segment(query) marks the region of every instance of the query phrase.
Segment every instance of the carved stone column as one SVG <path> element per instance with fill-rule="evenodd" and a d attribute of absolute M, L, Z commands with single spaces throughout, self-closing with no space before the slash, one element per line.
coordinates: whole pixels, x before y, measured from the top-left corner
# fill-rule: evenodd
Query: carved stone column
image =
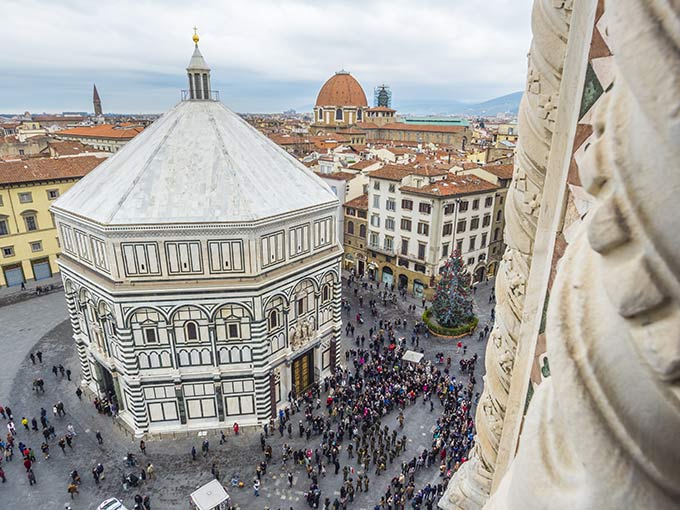
<path fill-rule="evenodd" d="M 439 507 L 448 510 L 458 509 L 471 510 L 481 508 L 489 496 L 503 425 L 523 312 L 525 293 L 530 267 L 547 164 L 551 146 L 571 14 L 572 0 L 535 0 L 532 17 L 533 39 L 528 61 L 527 86 L 519 109 L 519 137 L 513 180 L 508 192 L 505 209 L 506 222 L 505 233 L 507 248 L 499 267 L 495 290 L 497 298 L 495 323 L 491 333 L 485 359 L 486 372 L 483 391 L 476 414 L 477 436 L 469 459 L 453 477 Z"/>
<path fill-rule="evenodd" d="M 669 0 L 619 0 L 607 3 L 608 34 L 616 69 L 613 88 L 605 93 L 594 118 L 594 135 L 578 167 L 582 184 L 596 201 L 561 260 L 550 301 L 547 319 L 547 346 L 552 376 L 538 387 L 526 418 L 517 455 L 485 509 L 532 510 L 557 508 L 582 509 L 677 509 L 680 498 L 680 340 L 680 238 L 677 234 L 680 148 L 680 3 Z"/>

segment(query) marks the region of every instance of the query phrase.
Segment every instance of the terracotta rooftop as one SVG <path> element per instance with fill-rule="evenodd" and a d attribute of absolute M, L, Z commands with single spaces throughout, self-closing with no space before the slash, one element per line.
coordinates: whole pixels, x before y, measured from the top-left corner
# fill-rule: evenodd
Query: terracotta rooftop
<path fill-rule="evenodd" d="M 449 175 L 444 179 L 420 188 L 408 186 L 401 186 L 400 191 L 433 196 L 439 196 L 443 197 L 457 195 L 496 190 L 498 187 L 491 183 L 485 180 L 475 176 L 457 176 Z"/>
<path fill-rule="evenodd" d="M 391 108 L 382 106 L 380 106 L 376 107 L 369 108 L 365 111 L 372 112 L 392 112 L 392 113 L 396 112 L 396 110 Z"/>
<path fill-rule="evenodd" d="M 48 143 L 49 147 L 55 151 L 57 156 L 69 156 L 92 152 L 96 152 L 89 146 L 85 145 L 78 141 L 57 141 L 53 140 Z"/>
<path fill-rule="evenodd" d="M 76 178 L 83 177 L 107 159 L 95 156 L 82 156 L 80 157 L 58 158 L 45 158 L 6 162 L 0 162 L 0 185 L 15 184 L 49 180 Z"/>
<path fill-rule="evenodd" d="M 511 179 L 513 176 L 514 168 L 514 164 L 492 164 L 481 167 L 486 171 L 502 179 Z"/>
<path fill-rule="evenodd" d="M 467 129 L 465 126 L 447 125 L 410 124 L 399 122 L 394 122 L 380 126 L 374 125 L 374 127 L 367 125 L 370 123 L 364 123 L 357 126 L 366 129 L 400 130 L 405 131 L 437 132 L 448 133 L 463 132 Z"/>
<path fill-rule="evenodd" d="M 362 170 L 373 165 L 380 162 L 377 160 L 361 160 L 349 166 L 350 169 L 357 170 Z"/>
<path fill-rule="evenodd" d="M 308 144 L 312 143 L 310 139 L 298 136 L 291 136 L 271 134 L 269 137 L 271 140 L 280 145 L 287 145 Z"/>
<path fill-rule="evenodd" d="M 119 139 L 132 139 L 138 134 L 142 132 L 144 128 L 140 126 L 132 126 L 116 127 L 115 125 L 107 124 L 87 127 L 79 127 L 63 130 L 58 132 L 57 136 L 75 136 L 96 138 Z"/>
<path fill-rule="evenodd" d="M 368 210 L 368 194 L 366 193 L 347 202 L 343 206 L 353 208 L 360 210 Z"/>
<path fill-rule="evenodd" d="M 416 173 L 416 169 L 414 167 L 407 165 L 392 165 L 388 164 L 369 173 L 369 177 L 396 181 L 400 181 L 407 176 Z"/>
<path fill-rule="evenodd" d="M 339 171 L 337 172 L 329 173 L 325 173 L 315 172 L 317 176 L 330 179 L 337 180 L 347 181 L 353 179 L 357 174 L 347 172 Z"/>

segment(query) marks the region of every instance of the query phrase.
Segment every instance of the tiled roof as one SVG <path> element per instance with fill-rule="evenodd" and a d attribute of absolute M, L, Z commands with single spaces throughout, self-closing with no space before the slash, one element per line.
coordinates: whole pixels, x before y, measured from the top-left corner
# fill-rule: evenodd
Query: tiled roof
<path fill-rule="evenodd" d="M 354 174 L 347 172 L 338 171 L 338 172 L 329 173 L 325 173 L 315 172 L 318 176 L 322 178 L 326 178 L 336 180 L 340 180 L 345 181 L 353 179 L 358 174 Z"/>
<path fill-rule="evenodd" d="M 349 201 L 344 204 L 345 207 L 349 207 L 361 210 L 368 210 L 368 194 L 366 193 Z"/>
<path fill-rule="evenodd" d="M 379 107 L 375 107 L 369 108 L 365 111 L 372 112 L 396 112 L 396 110 L 391 108 L 382 106 L 377 106 Z"/>
<path fill-rule="evenodd" d="M 513 175 L 514 168 L 514 164 L 492 164 L 481 167 L 486 171 L 502 179 L 511 179 Z"/>
<path fill-rule="evenodd" d="M 78 141 L 57 141 L 53 140 L 48 143 L 50 148 L 54 150 L 58 156 L 65 156 L 82 154 L 83 153 L 94 152 L 92 147 L 85 145 Z"/>
<path fill-rule="evenodd" d="M 497 189 L 498 187 L 491 183 L 485 180 L 475 176 L 454 176 L 450 175 L 444 179 L 423 187 L 419 188 L 408 186 L 403 186 L 399 189 L 404 192 L 444 197 L 462 194 L 468 194 L 477 192 L 490 191 Z"/>
<path fill-rule="evenodd" d="M 465 126 L 449 125 L 438 125 L 416 124 L 410 124 L 398 122 L 392 122 L 384 125 L 380 127 L 375 125 L 374 126 L 364 125 L 357 126 L 366 129 L 372 129 L 395 130 L 409 131 L 432 132 L 441 132 L 446 133 L 463 132 L 467 129 Z"/>
<path fill-rule="evenodd" d="M 297 136 L 293 136 L 277 135 L 273 134 L 268 136 L 270 139 L 279 145 L 287 145 L 308 144 L 313 143 L 307 138 Z"/>
<path fill-rule="evenodd" d="M 407 176 L 416 173 L 414 167 L 406 165 L 387 165 L 372 171 L 368 175 L 372 178 L 376 178 L 388 180 L 400 181 Z"/>
<path fill-rule="evenodd" d="M 79 157 L 30 159 L 22 161 L 0 162 L 0 185 L 24 183 L 49 180 L 75 178 L 82 177 L 102 163 L 107 158 L 94 156 L 83 156 Z"/>
<path fill-rule="evenodd" d="M 350 169 L 358 170 L 362 170 L 375 164 L 380 162 L 376 160 L 361 160 L 349 166 Z"/>
<path fill-rule="evenodd" d="M 97 138 L 118 139 L 132 139 L 138 134 L 142 132 L 144 128 L 140 126 L 128 127 L 127 126 L 122 128 L 109 124 L 103 124 L 101 125 L 86 127 L 80 127 L 59 131 L 56 136 L 73 136 Z"/>

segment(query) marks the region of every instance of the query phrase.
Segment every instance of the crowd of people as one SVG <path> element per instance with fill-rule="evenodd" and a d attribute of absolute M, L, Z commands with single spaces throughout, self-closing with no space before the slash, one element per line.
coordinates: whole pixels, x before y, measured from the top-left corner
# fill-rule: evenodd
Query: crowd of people
<path fill-rule="evenodd" d="M 267 472 L 277 465 L 290 486 L 303 490 L 308 507 L 337 510 L 349 508 L 360 492 L 365 503 L 368 491 L 374 510 L 433 509 L 444 492 L 448 479 L 467 459 L 474 437 L 473 407 L 478 402 L 475 373 L 478 357 L 476 353 L 468 357 L 464 340 L 451 345 L 449 351 L 431 354 L 418 363 L 403 360 L 408 348 L 425 352 L 421 345 L 430 340 L 427 328 L 403 309 L 417 313 L 416 305 L 404 300 L 404 291 L 351 276 L 344 281 L 346 299 L 342 303 L 345 317 L 344 366 L 298 395 L 288 394 L 289 406 L 263 426 L 260 436 L 261 457 L 254 467 L 252 482 L 234 473 L 230 480 L 234 487 L 252 487 L 253 498 L 258 498 L 263 485 L 268 483 Z M 3 466 L 20 454 L 30 486 L 37 483 L 34 466 L 38 449 L 46 462 L 51 456 L 50 448 L 57 444 L 65 457 L 77 446 L 77 435 L 62 401 L 52 404 L 52 417 L 42 406 L 33 418 L 30 412 L 17 421 L 9 407 L 0 405 L 0 414 L 7 422 L 7 440 L 0 440 L 0 479 L 4 484 L 7 479 Z M 136 490 L 144 480 L 154 476 L 154 465 L 139 466 L 135 455 L 129 453 L 126 459 L 128 469 L 122 484 L 126 490 Z M 414 415 L 423 418 L 425 414 L 432 417 L 421 421 L 434 424 L 428 446 L 416 448 L 405 429 Z M 114 394 L 95 398 L 93 403 L 99 413 L 116 416 L 117 408 Z M 78 497 L 81 480 L 77 469 L 66 480 L 66 491 L 72 499 Z M 134 510 L 151 510 L 150 497 L 136 494 Z M 71 371 L 59 364 L 52 367 L 53 377 L 70 381 Z M 89 470 L 96 485 L 104 476 L 104 463 L 98 462 Z M 41 376 L 33 380 L 33 392 L 42 397 L 45 383 Z M 211 458 L 211 474 L 218 479 L 222 477 L 218 462 Z M 210 455 L 209 443 L 206 438 L 200 446 L 202 457 Z M 33 364 L 43 364 L 42 352 L 30 354 Z M 490 323 L 479 329 L 482 338 L 488 335 Z M 100 446 L 105 440 L 98 429 L 95 436 Z M 199 452 L 193 447 L 190 454 L 195 461 Z M 138 447 L 146 455 L 146 446 L 143 440 Z M 227 442 L 223 431 L 220 444 Z M 83 392 L 77 389 L 77 396 L 80 400 Z"/>
<path fill-rule="evenodd" d="M 38 485 L 36 473 L 37 462 L 35 445 L 40 443 L 39 450 L 43 461 L 52 464 L 57 469 L 61 468 L 60 461 L 49 461 L 52 454 L 51 448 L 58 446 L 61 451 L 60 457 L 68 457 L 76 448 L 78 435 L 74 426 L 69 419 L 65 404 L 60 400 L 51 404 L 51 417 L 43 402 L 34 416 L 28 413 L 17 420 L 11 407 L 0 403 L 0 417 L 6 421 L 7 434 L 4 439 L 0 439 L 0 483 L 11 482 L 5 467 L 17 459 L 23 466 L 29 486 Z M 148 462 L 146 467 L 137 472 L 129 472 L 122 481 L 124 488 L 137 487 L 140 480 L 153 476 L 153 465 Z M 65 493 L 74 500 L 80 493 L 81 477 L 78 469 L 72 469 L 65 478 Z M 99 413 L 112 414 L 111 407 L 115 408 L 115 396 L 96 397 L 93 402 Z M 71 370 L 60 364 L 52 366 L 51 371 L 57 380 L 71 381 Z M 151 510 L 150 496 L 135 494 L 133 510 Z M 103 462 L 97 462 L 90 470 L 94 484 L 98 485 L 103 478 L 105 469 Z M 45 393 L 45 383 L 43 377 L 33 378 L 32 389 L 36 396 L 43 397 Z M 43 352 L 37 351 L 29 354 L 30 361 L 41 371 L 43 364 Z M 95 436 L 98 444 L 102 445 L 104 441 L 102 433 L 96 429 Z M 75 393 L 80 401 L 82 395 L 82 390 L 78 387 Z M 23 402 L 22 414 L 29 407 L 27 402 Z M 128 466 L 137 464 L 128 462 Z M 71 508 L 68 503 L 65 508 Z"/>
<path fill-rule="evenodd" d="M 348 508 L 358 493 L 367 493 L 371 485 L 377 489 L 373 510 L 433 509 L 444 491 L 448 480 L 466 459 L 473 442 L 474 430 L 472 410 L 479 397 L 474 376 L 478 355 L 460 359 L 458 370 L 452 370 L 452 359 L 441 353 L 419 363 L 404 362 L 403 356 L 408 348 L 408 337 L 412 348 L 418 348 L 426 330 L 420 321 L 409 322 L 401 317 L 393 320 L 381 319 L 380 307 L 397 307 L 396 298 L 400 293 L 373 283 L 352 278 L 345 282 L 347 294 L 355 298 L 354 310 L 349 299 L 343 300 L 345 315 L 345 335 L 352 339 L 345 346 L 345 367 L 338 367 L 330 377 L 306 390 L 302 395 L 289 395 L 290 406 L 264 426 L 260 438 L 262 459 L 256 466 L 252 487 L 254 496 L 258 497 L 267 471 L 273 463 L 280 462 L 291 488 L 297 478 L 307 479 L 304 495 L 309 507 L 337 510 Z M 413 413 L 437 413 L 429 447 L 406 457 L 410 438 L 403 432 L 408 407 L 423 406 Z M 337 477 L 337 490 L 330 495 L 322 493 L 319 481 L 328 476 Z M 364 323 L 364 305 L 372 316 L 367 334 L 358 332 Z M 296 435 L 310 444 L 294 450 L 288 443 Z M 437 476 L 437 483 L 426 483 L 418 487 L 417 476 L 429 470 L 422 478 Z"/>

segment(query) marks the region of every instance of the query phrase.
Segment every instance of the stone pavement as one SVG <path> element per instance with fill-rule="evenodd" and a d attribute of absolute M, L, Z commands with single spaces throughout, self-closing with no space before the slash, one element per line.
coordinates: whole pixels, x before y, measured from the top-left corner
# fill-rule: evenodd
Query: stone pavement
<path fill-rule="evenodd" d="M 307 509 L 304 494 L 310 484 L 301 466 L 281 468 L 281 447 L 285 441 L 294 449 L 305 446 L 318 447 L 321 438 L 313 436 L 309 443 L 296 437 L 295 430 L 302 413 L 293 416 L 293 438 L 280 438 L 278 433 L 268 439 L 275 455 L 263 480 L 259 498 L 254 498 L 251 487 L 256 464 L 261 458 L 258 429 L 245 429 L 237 437 L 230 433 L 226 445 L 219 445 L 217 431 L 208 432 L 211 453 L 192 462 L 190 454 L 192 444 L 199 452 L 203 437 L 195 436 L 147 441 L 147 456 L 142 455 L 137 446 L 111 418 L 98 414 L 86 395 L 80 402 L 75 395 L 78 365 L 62 295 L 58 293 L 0 308 L 0 348 L 4 354 L 0 374 L 0 403 L 11 406 L 18 425 L 22 416 L 39 417 L 40 406 L 45 408 L 59 435 L 63 435 L 69 422 L 73 424 L 77 433 L 73 449 L 62 454 L 54 439 L 51 443 L 51 457 L 45 461 L 39 453 L 42 437 L 39 432 L 18 430 L 17 440 L 25 442 L 36 451 L 38 459 L 34 467 L 38 484 L 30 488 L 20 458 L 5 464 L 7 484 L 0 484 L 0 499 L 2 508 L 41 510 L 64 508 L 65 503 L 70 502 L 74 510 L 93 509 L 106 498 L 116 496 L 132 508 L 135 489 L 124 492 L 121 478 L 129 471 L 123 460 L 128 451 L 139 454 L 140 463 L 152 462 L 158 475 L 156 480 L 147 480 L 137 492 L 150 495 L 153 509 L 188 509 L 188 494 L 211 479 L 210 469 L 213 462 L 219 467 L 222 481 L 236 504 L 243 509 Z M 390 479 L 398 473 L 400 462 L 412 458 L 430 445 L 434 423 L 441 409 L 437 401 L 433 414 L 419 403 L 405 410 L 406 423 L 403 433 L 409 438 L 407 450 L 380 477 L 370 474 L 370 493 L 357 493 L 351 509 L 372 509 L 386 489 Z M 393 320 L 400 317 L 409 320 L 409 331 L 423 310 L 419 301 L 415 315 L 405 309 L 417 301 L 408 297 L 396 305 L 379 306 L 382 319 Z M 453 358 L 454 374 L 458 369 L 455 342 L 430 336 L 420 340 L 427 359 L 433 359 L 436 352 L 442 351 Z M 320 480 L 322 499 L 338 497 L 343 473 L 335 476 L 331 465 L 326 478 Z M 490 313 L 488 297 L 493 282 L 482 285 L 477 292 L 479 323 L 484 324 Z M 83 481 L 79 494 L 72 502 L 65 490 L 71 469 L 78 469 Z M 428 482 L 438 483 L 438 469 L 434 466 L 417 474 L 417 490 Z M 52 364 L 62 364 L 74 371 L 71 382 L 51 374 Z M 467 358 L 476 352 L 483 359 L 485 344 L 474 338 L 465 341 L 468 346 Z M 99 462 L 105 465 L 105 479 L 97 486 L 92 479 L 91 468 Z M 51 407 L 58 399 L 64 402 L 68 414 L 63 418 L 52 418 Z M 30 384 L 38 375 L 46 381 L 45 395 L 35 395 Z M 230 488 L 229 481 L 233 472 L 238 472 L 247 485 L 244 489 Z M 353 309 L 342 318 L 353 320 L 359 304 L 352 291 L 346 293 Z M 32 365 L 27 353 L 39 349 L 44 353 L 42 365 Z M 354 334 L 367 334 L 372 322 L 364 312 L 365 323 L 357 328 Z M 391 413 L 382 420 L 391 429 L 397 426 L 396 413 Z M 480 393 L 484 364 L 481 358 L 477 365 L 478 390 Z M 293 487 L 289 489 L 286 477 L 288 468 L 296 475 Z M 105 443 L 99 446 L 95 439 L 95 430 L 101 430 Z M 342 465 L 348 461 L 344 451 L 340 457 Z M 364 294 L 364 303 L 370 298 Z"/>

